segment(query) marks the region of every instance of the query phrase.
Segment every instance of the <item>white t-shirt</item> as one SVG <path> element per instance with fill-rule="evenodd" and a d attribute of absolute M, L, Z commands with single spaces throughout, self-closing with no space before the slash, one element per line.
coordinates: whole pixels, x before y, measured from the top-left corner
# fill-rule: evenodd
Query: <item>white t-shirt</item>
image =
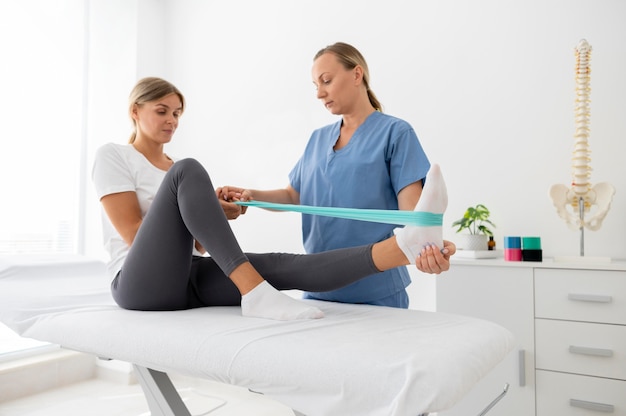
<path fill-rule="evenodd" d="M 167 172 L 152 165 L 145 157 L 130 144 L 125 145 L 110 143 L 99 148 L 96 153 L 92 173 L 92 178 L 99 199 L 109 194 L 132 191 L 136 193 L 141 211 L 142 218 L 145 216 Z M 104 245 L 110 256 L 110 260 L 107 265 L 107 269 L 112 279 L 119 272 L 128 253 L 129 247 L 114 227 L 103 208 L 101 209 Z"/>

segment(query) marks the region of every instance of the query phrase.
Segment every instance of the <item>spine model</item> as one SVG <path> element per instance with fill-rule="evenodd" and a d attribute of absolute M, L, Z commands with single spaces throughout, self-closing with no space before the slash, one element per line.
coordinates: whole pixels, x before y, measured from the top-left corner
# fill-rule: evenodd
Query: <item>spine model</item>
<path fill-rule="evenodd" d="M 574 148 L 572 158 L 572 180 L 571 187 L 559 184 L 551 186 L 550 195 L 559 216 L 564 219 L 569 227 L 576 230 L 587 228 L 591 230 L 598 230 L 601 226 L 602 222 L 609 210 L 615 190 L 613 186 L 605 182 L 597 184 L 592 187 L 590 181 L 591 176 L 589 139 L 590 131 L 589 123 L 590 119 L 590 84 L 591 72 L 590 61 L 592 48 L 583 38 L 575 49 L 576 61 L 575 71 L 576 93 L 574 114 L 575 119 Z M 594 205 L 596 209 L 592 211 Z"/>
<path fill-rule="evenodd" d="M 589 165 L 591 160 L 588 142 L 590 130 L 589 124 L 590 118 L 590 77 L 591 69 L 589 65 L 591 56 L 591 46 L 583 39 L 576 49 L 576 69 L 575 74 L 576 88 L 575 90 L 576 94 L 574 114 L 575 114 L 575 132 L 574 137 L 575 141 L 572 162 L 573 173 L 572 182 L 572 190 L 574 198 L 571 202 L 573 207 L 578 210 L 578 204 L 580 196 L 584 199 L 589 193 L 591 186 L 589 181 L 591 176 L 591 169 Z M 587 212 L 589 208 L 588 201 L 584 200 L 585 208 Z"/>

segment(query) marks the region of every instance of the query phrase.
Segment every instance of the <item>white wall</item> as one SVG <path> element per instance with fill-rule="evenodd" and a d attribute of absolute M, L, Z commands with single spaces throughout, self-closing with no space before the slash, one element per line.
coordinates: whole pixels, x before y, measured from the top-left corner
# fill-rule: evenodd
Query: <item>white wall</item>
<path fill-rule="evenodd" d="M 339 40 L 352 43 L 363 52 L 371 69 L 372 87 L 389 113 L 406 119 L 413 125 L 432 161 L 440 163 L 447 181 L 450 201 L 444 227 L 445 238 L 454 240 L 455 234 L 450 224 L 461 216 L 467 206 L 482 202 L 492 210 L 499 249 L 504 235 L 537 235 L 542 237 L 544 256 L 578 255 L 579 232 L 571 231 L 557 215 L 548 193 L 550 185 L 571 183 L 570 159 L 573 146 L 574 118 L 574 48 L 583 37 L 592 45 L 591 116 L 592 184 L 608 181 L 617 189 L 611 209 L 600 231 L 586 231 L 586 255 L 626 258 L 626 167 L 622 160 L 626 149 L 626 48 L 626 2 L 619 0 L 475 0 L 408 1 L 337 0 L 244 0 L 236 1 L 116 0 L 117 7 L 126 10 L 136 22 L 127 25 L 131 38 L 122 40 L 114 30 L 110 32 L 111 41 L 136 48 L 137 61 L 119 59 L 107 65 L 127 65 L 124 72 L 133 76 L 161 75 L 175 83 L 185 93 L 189 105 L 169 153 L 196 157 L 208 167 L 216 186 L 228 184 L 264 188 L 285 186 L 288 174 L 314 128 L 335 120 L 316 100 L 310 74 L 313 54 L 321 47 Z M 298 214 L 252 211 L 232 224 L 246 251 L 288 250 L 301 251 Z M 125 117 L 125 100 L 132 85 L 116 85 L 114 90 L 98 92 L 120 100 Z M 119 137 L 107 137 L 108 141 L 126 141 L 128 129 Z"/>
<path fill-rule="evenodd" d="M 162 0 L 87 0 L 89 18 L 88 136 L 90 145 L 88 150 L 90 175 L 94 151 L 101 145 L 109 142 L 126 143 L 131 131 L 131 122 L 128 116 L 128 97 L 133 86 L 140 77 L 150 75 L 166 77 L 165 69 L 168 54 L 164 52 L 167 23 Z M 100 213 L 100 205 L 96 197 L 92 182 L 89 179 L 87 211 L 87 254 L 97 257 L 108 258 L 102 246 Z"/>
<path fill-rule="evenodd" d="M 196 156 L 207 164 L 217 183 L 264 187 L 286 185 L 288 172 L 298 157 L 312 129 L 332 120 L 315 98 L 310 75 L 312 57 L 319 48 L 338 40 L 350 42 L 362 50 L 371 68 L 372 86 L 389 113 L 411 121 L 432 160 L 441 164 L 449 186 L 450 206 L 445 220 L 447 224 L 461 216 L 466 206 L 483 202 L 493 211 L 498 243 L 504 235 L 541 235 L 546 255 L 578 254 L 578 232 L 570 231 L 554 210 L 548 191 L 552 184 L 570 184 L 574 123 L 574 48 L 583 37 L 593 46 L 591 112 L 592 183 L 608 181 L 618 189 L 611 210 L 599 232 L 586 232 L 586 254 L 622 257 L 626 254 L 625 215 L 626 168 L 622 162 L 626 132 L 626 50 L 626 1 L 500 1 L 330 1 L 206 1 L 166 2 L 166 12 L 176 30 L 168 34 L 169 77 L 185 91 L 190 103 L 174 148 L 178 153 Z M 281 232 L 263 236 L 263 247 L 275 247 L 274 238 L 282 239 Z M 278 218 L 272 227 L 282 227 L 285 215 L 273 214 Z M 454 240 L 454 231 L 447 225 L 446 237 Z M 246 232 L 254 229 L 247 219 Z"/>

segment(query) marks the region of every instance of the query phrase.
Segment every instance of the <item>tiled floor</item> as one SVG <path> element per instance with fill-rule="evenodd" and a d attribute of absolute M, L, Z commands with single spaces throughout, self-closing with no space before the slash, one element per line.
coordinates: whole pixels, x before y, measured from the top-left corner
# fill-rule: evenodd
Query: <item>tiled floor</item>
<path fill-rule="evenodd" d="M 149 416 L 150 414 L 146 400 L 138 383 L 129 385 L 96 379 L 92 379 L 80 383 L 11 401 L 0 403 L 0 416 Z M 214 416 L 294 416 L 293 411 L 280 403 L 240 388 L 210 381 L 185 378 L 173 378 L 173 382 L 192 415 L 197 416 L 209 415 Z"/>

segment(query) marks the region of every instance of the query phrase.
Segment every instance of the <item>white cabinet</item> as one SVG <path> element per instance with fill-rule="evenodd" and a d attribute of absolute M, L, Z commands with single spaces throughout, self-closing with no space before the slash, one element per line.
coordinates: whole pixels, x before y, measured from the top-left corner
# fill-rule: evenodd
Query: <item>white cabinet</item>
<path fill-rule="evenodd" d="M 624 382 L 611 379 L 593 377 L 548 371 L 537 370 L 537 384 L 538 388 L 537 399 L 537 415 L 564 416 L 624 416 L 626 407 L 626 399 Z M 576 396 L 580 399 L 572 399 Z"/>
<path fill-rule="evenodd" d="M 466 265 L 455 262 L 449 271 L 437 277 L 437 311 L 449 312 L 472 316 L 492 321 L 510 330 L 516 338 L 516 348 L 492 371 L 459 403 L 450 410 L 438 413 L 439 416 L 469 416 L 476 415 L 492 400 L 502 392 L 505 382 L 510 385 L 507 395 L 490 411 L 489 416 L 527 416 L 535 413 L 534 389 L 534 324 L 533 301 L 533 268 L 509 267 L 503 262 L 494 261 L 486 266 L 478 266 L 486 262 L 477 260 Z"/>
<path fill-rule="evenodd" d="M 535 324 L 536 328 L 537 416 L 547 416 L 557 414 L 590 415 L 608 414 L 618 416 L 626 416 L 626 333 L 626 272 L 617 270 L 537 269 L 535 273 Z"/>
<path fill-rule="evenodd" d="M 454 260 L 450 271 L 437 278 L 437 311 L 456 313 L 491 320 L 509 329 L 516 338 L 517 348 L 472 390 L 469 395 L 452 409 L 439 413 L 440 416 L 461 416 L 476 415 L 501 392 L 505 383 L 510 383 L 509 392 L 487 415 L 492 416 L 517 416 L 592 415 L 609 414 L 617 416 L 626 416 L 626 295 L 626 262 L 615 262 L 598 265 L 553 262 L 548 259 L 543 262 L 509 262 L 498 260 Z"/>

